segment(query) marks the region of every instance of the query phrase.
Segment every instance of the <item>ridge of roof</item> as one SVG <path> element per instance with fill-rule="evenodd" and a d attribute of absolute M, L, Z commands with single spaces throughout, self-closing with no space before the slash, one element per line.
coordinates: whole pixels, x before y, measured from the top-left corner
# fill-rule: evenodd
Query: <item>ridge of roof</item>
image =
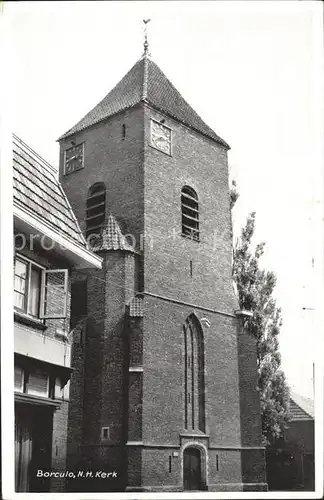
<path fill-rule="evenodd" d="M 148 78 L 148 57 L 149 56 L 145 55 L 142 57 L 143 63 L 143 86 L 142 99 L 143 101 L 147 100 L 147 96 Z"/>
<path fill-rule="evenodd" d="M 141 102 L 145 102 L 165 114 L 177 121 L 229 149 L 230 146 L 209 127 L 187 102 L 162 71 L 152 60 L 148 55 L 144 55 L 136 62 L 128 72 L 98 104 L 88 112 L 85 116 L 58 139 L 59 141 L 99 123 L 125 110 L 133 107 Z"/>
<path fill-rule="evenodd" d="M 100 238 L 98 243 L 92 246 L 92 251 L 109 251 L 113 250 L 115 251 L 119 250 L 126 251 L 134 253 L 134 249 L 127 241 L 121 230 L 121 229 L 115 217 L 111 213 L 108 218 L 106 226 L 103 229 L 100 235 Z"/>

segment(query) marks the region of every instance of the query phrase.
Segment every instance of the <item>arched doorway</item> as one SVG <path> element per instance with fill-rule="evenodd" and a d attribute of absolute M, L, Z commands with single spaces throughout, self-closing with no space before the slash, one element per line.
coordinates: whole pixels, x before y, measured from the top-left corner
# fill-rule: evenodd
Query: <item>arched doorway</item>
<path fill-rule="evenodd" d="M 202 467 L 201 452 L 199 448 L 190 446 L 185 449 L 183 453 L 183 469 L 184 489 L 185 491 L 192 490 L 203 490 L 202 471 Z"/>

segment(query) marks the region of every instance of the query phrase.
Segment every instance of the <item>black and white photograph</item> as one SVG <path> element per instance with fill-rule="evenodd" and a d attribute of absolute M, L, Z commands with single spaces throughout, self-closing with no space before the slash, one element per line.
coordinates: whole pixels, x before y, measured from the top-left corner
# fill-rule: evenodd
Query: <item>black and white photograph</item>
<path fill-rule="evenodd" d="M 1 497 L 11 500 L 29 493 L 41 498 L 118 499 L 323 498 L 323 343 L 324 257 L 323 209 L 324 167 L 323 4 L 316 1 L 6 1 L 0 3 L 0 38 L 2 91 L 0 95 L 1 267 Z"/>

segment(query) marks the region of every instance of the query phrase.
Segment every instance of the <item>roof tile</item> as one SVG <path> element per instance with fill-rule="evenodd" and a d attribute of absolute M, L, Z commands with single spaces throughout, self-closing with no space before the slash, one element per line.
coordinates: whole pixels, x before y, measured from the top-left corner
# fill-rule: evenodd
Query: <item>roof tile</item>
<path fill-rule="evenodd" d="M 86 245 L 79 226 L 70 206 L 66 196 L 55 174 L 55 170 L 36 153 L 15 135 L 13 137 L 13 190 L 14 202 L 20 207 L 32 212 L 41 218 L 50 225 L 53 230 L 67 237 L 71 238 L 78 244 Z"/>
<path fill-rule="evenodd" d="M 144 55 L 131 69 L 113 89 L 108 94 L 105 98 L 101 101 L 74 126 L 59 138 L 62 139 L 87 128 L 143 101 L 165 114 L 228 148 L 228 144 L 215 133 L 201 118 L 185 100 L 156 64 L 148 57 Z"/>
<path fill-rule="evenodd" d="M 314 413 L 313 402 L 311 399 L 300 396 L 298 394 L 292 393 L 290 399 L 289 404 L 289 408 L 290 420 L 310 420 L 314 418 Z"/>
<path fill-rule="evenodd" d="M 110 214 L 108 218 L 107 225 L 102 231 L 99 242 L 91 247 L 93 251 L 112 250 L 118 250 L 134 252 L 134 248 L 128 243 L 119 226 L 117 221 L 114 216 Z"/>

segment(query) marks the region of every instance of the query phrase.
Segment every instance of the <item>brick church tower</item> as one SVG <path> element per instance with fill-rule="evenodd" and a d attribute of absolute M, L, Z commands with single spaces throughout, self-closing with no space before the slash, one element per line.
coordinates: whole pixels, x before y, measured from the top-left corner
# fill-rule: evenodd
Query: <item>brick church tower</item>
<path fill-rule="evenodd" d="M 94 478 L 80 476 L 68 484 L 71 491 L 177 491 L 189 490 L 234 491 L 266 489 L 264 451 L 261 445 L 260 407 L 257 386 L 256 356 L 254 343 L 244 330 L 242 317 L 233 288 L 231 272 L 232 249 L 227 156 L 229 147 L 192 109 L 145 51 L 144 55 L 97 106 L 60 138 L 60 179 L 81 227 L 93 248 L 103 259 L 102 270 L 75 271 L 72 289 L 71 325 L 74 329 L 68 443 L 68 470 L 94 471 Z M 117 472 L 107 477 L 95 477 L 95 471 Z"/>

